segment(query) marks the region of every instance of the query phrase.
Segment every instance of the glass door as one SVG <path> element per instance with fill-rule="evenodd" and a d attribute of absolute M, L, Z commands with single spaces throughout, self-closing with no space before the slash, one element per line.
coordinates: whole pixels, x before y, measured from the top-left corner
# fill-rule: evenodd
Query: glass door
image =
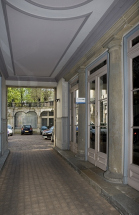
<path fill-rule="evenodd" d="M 127 126 L 128 130 L 126 130 L 127 140 L 126 146 L 128 147 L 128 184 L 139 191 L 139 30 L 136 31 L 136 32 L 129 37 L 127 41 L 128 53 L 127 52 L 128 71 L 127 76 L 128 74 L 128 82 L 126 82 L 126 85 L 128 90 L 126 91 L 125 92 L 127 98 L 128 96 L 128 107 L 126 107 L 128 120 L 128 124 Z"/>
<path fill-rule="evenodd" d="M 106 170 L 107 160 L 107 80 L 106 65 L 104 68 L 99 70 L 92 75 L 90 80 L 89 81 L 89 102 L 88 107 L 89 117 L 88 121 L 90 122 L 88 126 L 89 143 L 88 144 L 88 160 L 95 165 L 104 170 Z"/>
<path fill-rule="evenodd" d="M 74 85 L 70 91 L 70 147 L 71 151 L 75 152 L 76 154 L 77 152 L 78 136 L 78 104 L 76 104 L 76 98 L 80 97 L 79 96 L 79 94 L 78 85 Z"/>
<path fill-rule="evenodd" d="M 75 121 L 75 132 L 76 130 L 75 142 L 78 143 L 78 114 L 79 106 L 80 105 L 76 104 L 76 98 L 79 98 L 79 90 L 76 90 L 75 93 L 75 118 L 76 116 Z"/>
<path fill-rule="evenodd" d="M 130 156 L 129 163 L 128 182 L 128 184 L 135 188 L 135 189 L 139 190 L 139 52 L 138 50 L 138 55 L 136 54 L 137 55 L 136 57 L 134 52 L 134 55 L 131 62 L 132 62 L 131 81 L 132 79 L 130 95 L 131 107 L 131 111 L 130 130 L 130 134 L 129 153 L 129 158 Z"/>

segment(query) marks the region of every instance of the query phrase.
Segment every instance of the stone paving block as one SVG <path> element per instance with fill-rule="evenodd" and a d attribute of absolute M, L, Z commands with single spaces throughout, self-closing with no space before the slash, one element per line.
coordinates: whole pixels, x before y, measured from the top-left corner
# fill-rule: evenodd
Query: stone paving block
<path fill-rule="evenodd" d="M 104 199 L 76 172 L 53 150 L 49 140 L 44 141 L 40 135 L 34 135 L 28 136 L 22 135 L 15 135 L 10 137 L 9 138 L 9 145 L 10 153 L 0 176 L 0 214 L 5 215 L 42 215 L 79 215 L 83 214 L 88 215 L 98 214 L 109 215 L 112 213 L 115 215 L 120 214 Z M 85 169 L 81 163 L 80 168 Z"/>

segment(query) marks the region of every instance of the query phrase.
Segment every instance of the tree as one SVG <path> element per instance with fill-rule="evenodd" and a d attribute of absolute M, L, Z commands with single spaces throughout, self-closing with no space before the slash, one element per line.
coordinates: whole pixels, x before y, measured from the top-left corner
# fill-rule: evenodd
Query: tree
<path fill-rule="evenodd" d="M 47 101 L 54 100 L 54 89 L 38 88 L 13 88 L 9 87 L 8 89 L 7 96 L 8 103 L 10 103 L 14 101 L 15 103 L 30 102 L 38 102 L 38 101 L 42 102 Z"/>
<path fill-rule="evenodd" d="M 13 88 L 9 87 L 8 90 L 7 94 L 8 102 L 11 102 L 20 103 L 24 100 L 24 96 L 25 88 Z"/>

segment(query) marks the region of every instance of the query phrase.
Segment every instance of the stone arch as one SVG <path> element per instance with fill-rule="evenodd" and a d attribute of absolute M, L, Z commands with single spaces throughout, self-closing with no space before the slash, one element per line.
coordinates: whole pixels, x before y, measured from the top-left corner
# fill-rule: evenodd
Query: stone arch
<path fill-rule="evenodd" d="M 32 125 L 33 128 L 37 128 L 37 113 L 34 111 L 29 111 L 26 113 L 22 111 L 19 111 L 15 113 L 15 128 L 22 128 L 20 127 L 24 124 L 28 124 Z"/>
<path fill-rule="evenodd" d="M 40 114 L 41 118 L 43 116 L 47 116 L 49 111 L 42 111 Z"/>

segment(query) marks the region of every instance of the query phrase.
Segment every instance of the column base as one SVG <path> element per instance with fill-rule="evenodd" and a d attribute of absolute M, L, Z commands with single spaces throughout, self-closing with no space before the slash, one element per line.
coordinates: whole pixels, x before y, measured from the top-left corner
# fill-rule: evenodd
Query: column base
<path fill-rule="evenodd" d="M 85 160 L 85 152 L 80 150 L 80 152 L 79 150 L 75 156 L 78 160 Z"/>
<path fill-rule="evenodd" d="M 118 183 L 122 184 L 123 182 L 123 177 L 121 174 L 113 173 L 109 172 L 111 171 L 106 171 L 103 176 L 104 176 L 105 179 L 110 182 L 114 183 Z"/>

